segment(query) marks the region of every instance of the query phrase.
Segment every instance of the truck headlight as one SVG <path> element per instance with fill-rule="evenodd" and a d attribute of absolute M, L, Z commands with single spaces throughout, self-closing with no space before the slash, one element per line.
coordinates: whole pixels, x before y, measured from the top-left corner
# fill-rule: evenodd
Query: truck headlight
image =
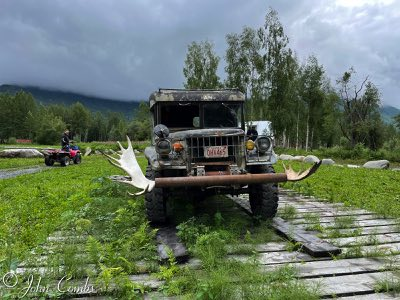
<path fill-rule="evenodd" d="M 271 142 L 270 138 L 266 137 L 260 137 L 256 140 L 257 144 L 257 147 L 259 151 L 259 152 L 263 153 L 267 152 L 270 148 L 271 144 Z"/>
<path fill-rule="evenodd" d="M 170 141 L 165 139 L 160 139 L 156 144 L 156 148 L 155 146 L 157 153 L 159 153 L 161 155 L 168 155 L 171 151 L 171 145 Z"/>
<path fill-rule="evenodd" d="M 250 139 L 246 141 L 246 149 L 250 151 L 254 149 L 255 147 L 255 143 Z"/>

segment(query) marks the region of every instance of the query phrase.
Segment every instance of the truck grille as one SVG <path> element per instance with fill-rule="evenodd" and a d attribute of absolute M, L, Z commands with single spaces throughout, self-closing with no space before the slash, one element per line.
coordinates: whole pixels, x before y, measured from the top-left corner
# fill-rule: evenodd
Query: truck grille
<path fill-rule="evenodd" d="M 237 163 L 244 155 L 244 136 L 237 135 L 235 136 L 219 136 L 197 137 L 193 137 L 187 138 L 187 144 L 190 157 L 192 163 L 207 162 L 233 162 Z M 228 156 L 226 157 L 211 158 L 205 157 L 204 152 L 204 148 L 212 146 L 227 146 L 228 150 Z"/>

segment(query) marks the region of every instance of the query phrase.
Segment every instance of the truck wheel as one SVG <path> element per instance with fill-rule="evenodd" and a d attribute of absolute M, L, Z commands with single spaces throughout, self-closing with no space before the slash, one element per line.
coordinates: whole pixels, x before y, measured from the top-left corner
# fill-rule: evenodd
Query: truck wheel
<path fill-rule="evenodd" d="M 74 164 L 78 164 L 81 163 L 81 155 L 79 154 L 77 154 L 73 159 Z"/>
<path fill-rule="evenodd" d="M 150 192 L 145 194 L 145 204 L 147 217 L 150 222 L 154 224 L 161 224 L 166 222 L 166 203 L 163 188 L 155 188 Z M 159 172 L 152 170 L 151 166 L 147 166 L 146 173 L 146 178 L 152 180 L 153 180 L 160 175 Z"/>
<path fill-rule="evenodd" d="M 279 197 L 278 196 L 278 185 L 275 183 L 271 183 L 269 184 L 261 184 L 249 185 L 249 197 L 251 209 L 254 216 L 257 216 L 264 220 L 273 218 L 276 214 L 278 206 Z M 251 170 L 253 174 L 268 173 L 275 173 L 273 166 L 259 166 Z"/>
<path fill-rule="evenodd" d="M 48 166 L 53 166 L 54 164 L 54 159 L 53 159 L 49 156 L 45 156 L 45 165 Z"/>
<path fill-rule="evenodd" d="M 62 157 L 60 161 L 61 165 L 62 166 L 64 167 L 69 165 L 70 161 L 70 158 L 67 156 L 63 156 L 65 157 Z"/>

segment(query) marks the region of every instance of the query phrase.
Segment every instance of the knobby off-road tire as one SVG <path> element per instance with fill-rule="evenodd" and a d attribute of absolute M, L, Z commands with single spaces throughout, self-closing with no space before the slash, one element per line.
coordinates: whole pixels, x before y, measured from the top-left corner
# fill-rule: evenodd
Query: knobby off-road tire
<path fill-rule="evenodd" d="M 150 192 L 145 194 L 145 204 L 147 217 L 149 221 L 153 224 L 162 224 L 166 222 L 166 201 L 163 189 L 161 188 L 155 188 Z M 150 180 L 153 180 L 161 175 L 157 171 L 153 171 L 150 165 L 146 169 L 146 173 L 145 177 Z"/>
<path fill-rule="evenodd" d="M 253 215 L 262 219 L 263 220 L 271 219 L 276 215 L 277 211 L 279 198 L 278 195 L 278 184 L 274 183 L 268 184 L 261 184 L 249 185 L 249 196 L 250 204 Z M 252 168 L 251 173 L 259 174 L 266 173 L 275 173 L 273 166 L 258 166 Z"/>
<path fill-rule="evenodd" d="M 53 159 L 49 156 L 45 156 L 45 165 L 48 166 L 53 166 L 54 164 L 54 159 Z"/>
<path fill-rule="evenodd" d="M 69 165 L 70 163 L 70 158 L 67 156 L 65 156 L 61 158 L 60 162 L 61 166 L 65 167 Z"/>
<path fill-rule="evenodd" d="M 73 159 L 74 164 L 80 164 L 81 162 L 81 154 L 77 154 Z"/>

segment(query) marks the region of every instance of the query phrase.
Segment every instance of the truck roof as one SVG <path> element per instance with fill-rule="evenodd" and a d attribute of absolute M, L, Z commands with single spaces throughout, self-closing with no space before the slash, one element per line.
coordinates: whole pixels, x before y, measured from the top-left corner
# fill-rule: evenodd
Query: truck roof
<path fill-rule="evenodd" d="M 180 101 L 184 102 L 197 101 L 245 101 L 245 95 L 237 89 L 226 89 L 204 90 L 173 89 L 160 89 L 157 91 L 152 93 L 149 98 L 150 108 L 158 102 L 169 102 Z"/>

